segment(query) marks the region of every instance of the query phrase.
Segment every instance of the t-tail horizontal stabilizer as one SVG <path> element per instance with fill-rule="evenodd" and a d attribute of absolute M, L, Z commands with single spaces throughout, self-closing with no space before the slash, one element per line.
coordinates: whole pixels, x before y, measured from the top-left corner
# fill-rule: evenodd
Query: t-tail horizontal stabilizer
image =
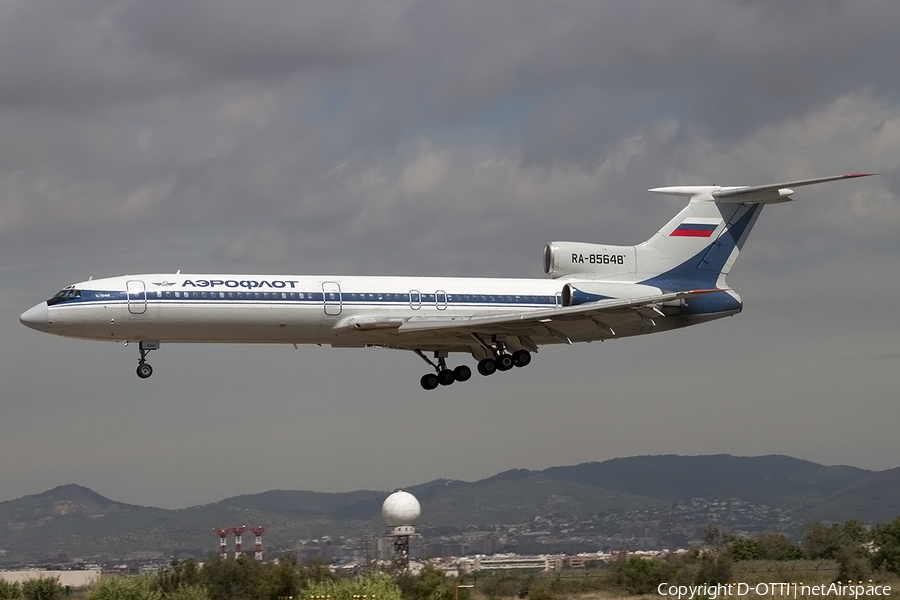
<path fill-rule="evenodd" d="M 788 201 L 794 192 L 793 188 L 841 180 L 866 177 L 876 173 L 859 173 L 802 180 L 758 186 L 733 186 L 729 187 L 715 186 L 676 186 L 653 188 L 648 191 L 669 195 L 687 197 L 701 201 L 712 201 L 720 203 L 764 204 Z"/>

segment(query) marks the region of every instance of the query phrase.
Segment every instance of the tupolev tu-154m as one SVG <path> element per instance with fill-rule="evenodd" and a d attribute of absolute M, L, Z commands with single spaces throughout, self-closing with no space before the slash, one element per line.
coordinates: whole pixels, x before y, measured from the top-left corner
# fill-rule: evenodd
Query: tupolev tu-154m
<path fill-rule="evenodd" d="M 425 390 L 468 380 L 473 372 L 465 363 L 452 368 L 446 363 L 450 353 L 466 353 L 475 358 L 481 376 L 528 365 L 540 345 L 600 341 L 676 329 L 737 314 L 742 310 L 742 299 L 725 281 L 764 205 L 791 201 L 793 188 L 872 175 L 852 174 L 757 186 L 681 186 L 653 188 L 652 192 L 689 198 L 687 206 L 646 242 L 631 247 L 572 242 L 551 242 L 544 247 L 543 264 L 548 279 L 425 277 L 191 274 L 187 273 L 135 275 L 89 280 L 69 286 L 20 315 L 21 323 L 36 330 L 63 336 L 103 341 L 137 342 L 140 354 L 137 375 L 145 379 L 154 372 L 146 355 L 164 343 L 243 343 L 328 344 L 334 347 L 381 347 L 412 351 L 432 367 L 419 381 Z"/>

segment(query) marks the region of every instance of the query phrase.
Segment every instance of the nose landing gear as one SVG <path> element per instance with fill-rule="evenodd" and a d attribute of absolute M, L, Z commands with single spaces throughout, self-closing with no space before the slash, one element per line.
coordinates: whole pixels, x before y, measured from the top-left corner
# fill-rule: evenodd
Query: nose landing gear
<path fill-rule="evenodd" d="M 146 362 L 146 356 L 150 351 L 159 349 L 159 342 L 141 341 L 139 344 L 140 357 L 136 372 L 139 378 L 144 379 L 149 378 L 153 372 L 152 366 Z"/>

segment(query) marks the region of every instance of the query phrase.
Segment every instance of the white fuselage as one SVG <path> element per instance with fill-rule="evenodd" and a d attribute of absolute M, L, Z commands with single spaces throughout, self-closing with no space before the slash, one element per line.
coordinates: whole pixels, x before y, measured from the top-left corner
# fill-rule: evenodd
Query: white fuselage
<path fill-rule="evenodd" d="M 344 347 L 380 346 L 429 350 L 439 347 L 468 352 L 473 340 L 462 338 L 457 347 L 444 335 L 432 339 L 433 333 L 405 334 L 401 343 L 396 336 L 396 325 L 411 317 L 442 319 L 554 309 L 562 304 L 561 291 L 566 280 L 413 277 L 317 276 L 197 274 L 157 274 L 90 280 L 68 287 L 54 298 L 31 309 L 21 319 L 30 327 L 62 336 L 109 341 L 151 340 L 168 343 L 260 343 L 327 344 Z M 639 318 L 625 319 L 617 325 L 615 338 L 647 332 L 647 325 Z M 610 337 L 606 331 L 596 329 L 566 332 L 570 341 L 588 341 Z M 537 344 L 560 343 L 561 338 L 549 334 L 533 340 Z M 647 285 L 629 284 L 635 295 L 648 293 Z M 672 322 L 668 327 L 658 323 L 656 330 L 689 324 Z M 618 283 L 614 292 L 621 297 L 623 285 Z M 694 313 L 690 322 L 706 320 Z"/>

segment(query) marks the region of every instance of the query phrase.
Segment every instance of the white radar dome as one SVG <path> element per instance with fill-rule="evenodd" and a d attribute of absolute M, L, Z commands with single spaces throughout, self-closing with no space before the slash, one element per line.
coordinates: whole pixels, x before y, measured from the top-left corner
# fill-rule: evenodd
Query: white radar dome
<path fill-rule="evenodd" d="M 409 526 L 414 525 L 421 513 L 421 507 L 419 501 L 411 494 L 402 490 L 393 493 L 387 497 L 382 506 L 382 515 L 385 523 L 390 527 Z"/>

